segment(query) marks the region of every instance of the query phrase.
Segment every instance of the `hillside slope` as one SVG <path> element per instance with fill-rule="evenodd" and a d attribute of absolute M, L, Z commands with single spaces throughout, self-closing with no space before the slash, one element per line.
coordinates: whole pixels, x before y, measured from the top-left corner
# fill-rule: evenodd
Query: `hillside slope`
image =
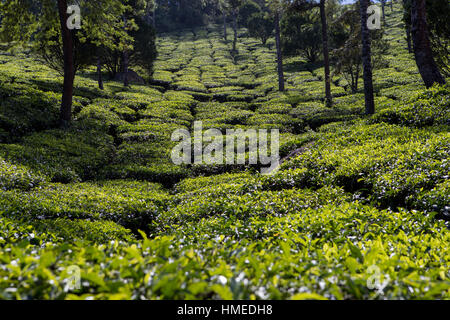
<path fill-rule="evenodd" d="M 374 71 L 377 113 L 371 118 L 363 116 L 364 95 L 347 92 L 345 79 L 333 77 L 334 108 L 324 108 L 323 70 L 319 65 L 308 69 L 300 57 L 286 59 L 287 93 L 277 93 L 276 65 L 273 38 L 265 47 L 241 30 L 237 56 L 231 54 L 231 44 L 222 42 L 219 26 L 161 35 L 158 41 L 159 55 L 151 85 L 124 88 L 121 83 L 106 81 L 104 91 L 97 89 L 94 70 L 88 70 L 76 77 L 75 119 L 70 129 L 62 130 L 57 127 L 61 77 L 37 61 L 30 53 L 0 53 L 0 268 L 0 299 L 77 299 L 82 298 L 143 299 L 437 299 L 450 299 L 449 244 L 450 170 L 450 86 L 424 89 L 413 58 L 407 51 L 399 11 L 388 12 L 386 36 L 390 45 L 385 67 Z M 177 166 L 171 162 L 172 131 L 182 128 L 192 130 L 195 121 L 203 121 L 203 129 L 281 129 L 281 157 L 289 156 L 275 175 L 261 176 L 255 166 L 233 165 Z M 68 290 L 69 266 L 81 268 L 82 289 Z M 385 285 L 381 293 L 367 285 L 375 278 Z"/>

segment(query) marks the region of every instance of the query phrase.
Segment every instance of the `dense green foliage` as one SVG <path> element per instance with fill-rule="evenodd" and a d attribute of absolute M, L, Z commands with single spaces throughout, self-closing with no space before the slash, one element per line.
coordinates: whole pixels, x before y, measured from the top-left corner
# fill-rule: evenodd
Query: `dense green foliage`
<path fill-rule="evenodd" d="M 272 34 L 274 28 L 274 24 L 273 20 L 268 13 L 260 12 L 254 14 L 248 18 L 247 22 L 247 26 L 249 31 L 249 34 L 253 37 L 261 39 L 262 44 L 265 45 L 267 41 Z"/>
<path fill-rule="evenodd" d="M 304 12 L 288 11 L 281 22 L 283 53 L 289 56 L 294 56 L 301 55 L 307 59 L 307 61 L 313 63 L 317 61 L 321 53 L 321 30 L 320 17 L 317 11 L 309 12 Z"/>
<path fill-rule="evenodd" d="M 293 56 L 285 61 L 286 93 L 278 93 L 274 39 L 270 37 L 265 47 L 242 27 L 236 53 L 231 53 L 232 44 L 222 41 L 222 26 L 217 25 L 161 34 L 157 38 L 158 55 L 151 84 L 126 87 L 115 81 L 105 81 L 105 90 L 98 90 L 94 67 L 82 71 L 75 81 L 74 123 L 67 131 L 56 127 L 62 78 L 28 52 L 11 54 L 0 50 L 0 299 L 450 299 L 449 242 L 450 167 L 449 86 L 436 86 L 425 91 L 412 55 L 408 53 L 401 24 L 401 6 L 396 3 L 394 12 L 387 12 L 388 28 L 385 35 L 389 45 L 384 64 L 374 71 L 377 114 L 363 117 L 364 97 L 360 92 L 352 93 L 344 76 L 333 75 L 334 107 L 324 107 L 323 67 L 306 63 L 305 57 Z M 239 165 L 174 165 L 170 158 L 173 130 L 192 129 L 194 121 L 203 121 L 203 129 L 216 128 L 279 128 L 282 165 L 274 175 L 260 175 L 253 166 Z M 81 269 L 81 290 L 69 289 L 69 270 L 73 265 Z M 368 287 L 373 278 L 374 268 L 380 272 L 380 281 L 387 284 L 381 293 Z M 181 22 L 190 11 L 177 13 Z"/>

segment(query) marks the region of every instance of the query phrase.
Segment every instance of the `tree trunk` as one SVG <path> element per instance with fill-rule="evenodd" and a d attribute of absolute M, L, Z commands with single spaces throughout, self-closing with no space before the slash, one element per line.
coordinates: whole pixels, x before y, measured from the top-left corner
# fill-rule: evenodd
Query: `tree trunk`
<path fill-rule="evenodd" d="M 381 2 L 382 12 L 382 16 L 383 24 L 387 23 L 386 22 L 386 18 L 385 11 L 386 0 L 382 0 Z"/>
<path fill-rule="evenodd" d="M 276 10 L 275 15 L 275 34 L 276 40 L 277 58 L 279 87 L 279 91 L 283 92 L 284 90 L 285 92 L 284 74 L 283 69 L 283 60 L 281 48 L 280 24 L 279 21 L 280 19 L 278 10 Z"/>
<path fill-rule="evenodd" d="M 128 73 L 128 66 L 129 62 L 128 51 L 125 49 L 123 53 L 123 76 L 124 86 L 127 87 L 129 86 Z"/>
<path fill-rule="evenodd" d="M 129 57 L 127 49 L 124 49 L 123 54 L 122 63 L 123 61 L 123 76 L 124 86 L 127 87 L 129 86 L 128 73 L 129 61 Z M 125 29 L 126 27 L 127 20 L 125 16 L 123 19 L 125 24 L 124 27 Z"/>
<path fill-rule="evenodd" d="M 233 52 L 236 52 L 237 40 L 238 34 L 237 27 L 237 23 L 238 9 L 234 9 L 233 24 L 234 37 L 233 44 Z"/>
<path fill-rule="evenodd" d="M 156 13 L 156 9 L 154 9 L 151 11 L 150 12 L 150 8 L 148 8 L 146 13 L 145 16 L 146 25 L 151 26 L 156 30 Z"/>
<path fill-rule="evenodd" d="M 351 79 L 351 89 L 353 94 L 356 93 L 355 86 L 355 81 L 353 71 L 350 73 Z"/>
<path fill-rule="evenodd" d="M 100 90 L 104 90 L 104 88 L 102 76 L 102 65 L 100 57 L 98 57 L 97 62 L 97 67 L 98 81 L 98 85 Z"/>
<path fill-rule="evenodd" d="M 445 84 L 445 80 L 441 74 L 434 60 L 429 37 L 429 33 L 426 18 L 426 0 L 412 0 L 412 9 L 411 13 L 412 17 L 412 33 L 416 63 L 423 80 L 427 88 L 431 87 L 435 83 Z"/>
<path fill-rule="evenodd" d="M 226 15 L 224 10 L 223 13 L 223 36 L 225 41 L 227 41 L 227 28 Z"/>
<path fill-rule="evenodd" d="M 328 41 L 328 33 L 327 20 L 325 8 L 325 0 L 320 0 L 320 9 L 322 29 L 323 51 L 324 58 L 325 78 L 326 107 L 332 107 L 331 83 L 330 72 L 329 54 Z"/>
<path fill-rule="evenodd" d="M 363 72 L 364 84 L 365 100 L 366 114 L 374 114 L 375 110 L 372 75 L 371 52 L 371 43 L 369 30 L 367 24 L 368 19 L 367 10 L 369 4 L 369 0 L 360 0 L 361 29 L 362 37 L 362 52 Z"/>
<path fill-rule="evenodd" d="M 64 76 L 63 91 L 60 112 L 60 122 L 63 127 L 65 127 L 70 123 L 72 114 L 72 104 L 74 85 L 75 72 L 74 59 L 74 46 L 71 32 L 67 26 L 68 17 L 67 10 L 67 0 L 57 0 L 61 31 L 64 61 Z"/>
<path fill-rule="evenodd" d="M 412 47 L 411 30 L 411 25 L 408 24 L 406 27 L 406 35 L 408 50 L 409 53 L 412 53 L 413 51 Z"/>
<path fill-rule="evenodd" d="M 360 70 L 359 72 L 360 68 L 360 66 L 359 63 L 356 69 L 355 85 L 355 92 L 353 93 L 357 93 L 359 84 Z"/>

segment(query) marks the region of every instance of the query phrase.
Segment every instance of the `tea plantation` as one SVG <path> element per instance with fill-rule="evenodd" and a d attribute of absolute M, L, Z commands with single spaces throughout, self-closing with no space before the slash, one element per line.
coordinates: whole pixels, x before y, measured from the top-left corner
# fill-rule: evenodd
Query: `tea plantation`
<path fill-rule="evenodd" d="M 300 56 L 285 60 L 286 93 L 277 92 L 275 40 L 270 38 L 266 46 L 240 28 L 236 54 L 222 39 L 220 26 L 212 26 L 158 35 L 158 56 L 150 84 L 125 86 L 116 81 L 105 81 L 105 90 L 98 89 L 94 67 L 80 73 L 75 79 L 74 120 L 69 130 L 58 129 L 58 119 L 62 85 L 61 76 L 41 63 L 29 51 L 0 52 L 0 299 L 450 299 L 450 179 L 450 85 L 425 89 L 412 54 L 407 53 L 400 11 L 387 12 L 388 27 L 384 34 L 390 45 L 384 67 L 374 69 L 376 115 L 364 117 L 364 95 L 362 89 L 354 94 L 346 90 L 347 82 L 337 74 L 332 77 L 333 108 L 324 107 L 323 68 L 303 69 Z M 256 165 L 175 165 L 171 159 L 173 130 L 192 130 L 195 121 L 203 121 L 203 129 L 280 129 L 282 165 L 274 175 L 261 175 Z M 73 265 L 81 269 L 81 288 L 72 290 L 69 285 Z M 381 291 L 369 284 L 383 283 Z"/>

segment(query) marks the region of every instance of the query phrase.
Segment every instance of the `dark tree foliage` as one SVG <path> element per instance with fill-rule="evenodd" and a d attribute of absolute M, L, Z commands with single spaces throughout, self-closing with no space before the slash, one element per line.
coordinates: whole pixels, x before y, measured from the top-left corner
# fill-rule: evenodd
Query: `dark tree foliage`
<path fill-rule="evenodd" d="M 129 56 L 130 64 L 140 66 L 150 74 L 153 72 L 153 63 L 157 56 L 156 39 L 156 33 L 153 26 L 149 25 L 145 20 L 141 18 L 137 18 L 136 22 L 138 26 L 138 29 L 131 32 L 130 34 L 135 40 L 133 49 Z"/>
<path fill-rule="evenodd" d="M 248 23 L 250 18 L 255 14 L 261 12 L 262 10 L 259 4 L 254 1 L 250 0 L 245 0 L 239 9 L 239 14 L 238 21 L 239 25 L 246 27 L 248 27 Z"/>
<path fill-rule="evenodd" d="M 267 13 L 261 12 L 257 12 L 259 13 L 255 13 L 248 19 L 247 24 L 250 36 L 260 39 L 264 46 L 271 35 L 272 35 L 274 27 L 274 21 L 271 16 Z"/>
<path fill-rule="evenodd" d="M 300 12 L 296 11 L 287 11 L 281 21 L 281 33 L 283 53 L 288 56 L 302 55 L 309 62 L 313 63 L 317 61 L 321 53 L 322 48 L 321 43 L 322 36 L 320 18 L 318 10 L 314 9 L 314 11 L 304 11 Z"/>
<path fill-rule="evenodd" d="M 156 29 L 160 32 L 165 32 L 179 29 L 196 27 L 204 25 L 207 23 L 209 18 L 214 16 L 219 1 L 189 0 L 157 0 L 156 16 L 159 18 L 156 21 Z"/>
<path fill-rule="evenodd" d="M 132 50 L 127 50 L 128 66 L 133 67 L 138 66 L 145 70 L 150 75 L 153 70 L 153 63 L 157 56 L 156 41 L 156 33 L 152 26 L 142 17 L 134 17 L 138 29 L 129 30 L 129 35 L 134 39 L 133 48 Z M 108 48 L 102 47 L 99 52 L 100 52 L 101 59 L 104 63 L 108 71 L 111 78 L 113 78 L 124 69 L 123 60 L 123 52 L 119 50 L 112 50 Z"/>
<path fill-rule="evenodd" d="M 426 4 L 427 8 L 427 21 L 431 45 L 432 47 L 433 55 L 438 66 L 445 76 L 450 76 L 450 24 L 448 20 L 450 16 L 450 1 L 446 0 L 432 0 L 434 1 L 427 0 Z"/>
<path fill-rule="evenodd" d="M 49 67 L 55 70 L 62 75 L 64 74 L 64 58 L 62 40 L 60 36 L 56 34 L 52 34 L 49 30 L 41 29 L 35 34 L 35 40 L 33 44 L 34 51 L 40 56 Z M 79 71 L 91 65 L 95 62 L 96 50 L 96 46 L 82 35 L 81 33 L 76 30 L 71 30 L 74 48 L 74 68 L 75 72 Z"/>

